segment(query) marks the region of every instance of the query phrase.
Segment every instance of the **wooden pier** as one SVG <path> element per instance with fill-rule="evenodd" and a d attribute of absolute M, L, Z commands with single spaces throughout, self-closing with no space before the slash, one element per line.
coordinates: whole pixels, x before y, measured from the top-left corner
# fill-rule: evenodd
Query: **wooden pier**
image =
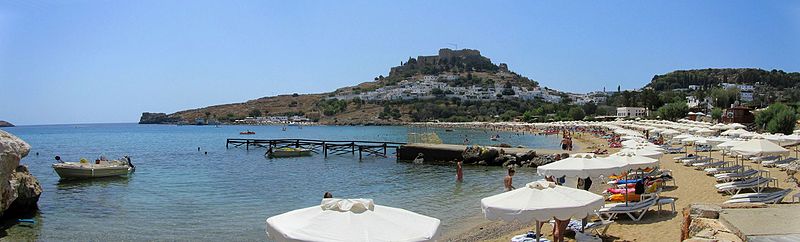
<path fill-rule="evenodd" d="M 317 154 L 322 153 L 327 158 L 329 154 L 334 155 L 350 154 L 355 155 L 357 150 L 360 160 L 365 156 L 370 156 L 387 157 L 387 153 L 389 149 L 394 149 L 396 154 L 398 149 L 407 143 L 397 142 L 371 141 L 351 141 L 329 140 L 307 139 L 248 139 L 230 138 L 226 140 L 226 148 L 245 146 L 248 151 L 251 147 L 258 148 L 276 149 L 285 148 L 301 148 L 308 149 Z"/>

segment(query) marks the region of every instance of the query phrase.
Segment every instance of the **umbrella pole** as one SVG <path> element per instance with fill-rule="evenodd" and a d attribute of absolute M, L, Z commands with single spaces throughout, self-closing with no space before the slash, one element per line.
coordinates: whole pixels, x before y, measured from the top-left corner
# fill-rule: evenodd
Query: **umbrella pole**
<path fill-rule="evenodd" d="M 535 233 L 536 241 L 538 242 L 540 241 L 541 233 L 540 235 L 541 228 L 538 220 L 535 220 L 536 228 L 536 235 Z"/>

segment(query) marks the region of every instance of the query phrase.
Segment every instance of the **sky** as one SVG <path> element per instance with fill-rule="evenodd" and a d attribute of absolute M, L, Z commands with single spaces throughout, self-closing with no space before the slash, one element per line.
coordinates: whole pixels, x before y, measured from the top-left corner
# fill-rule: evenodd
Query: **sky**
<path fill-rule="evenodd" d="M 172 112 L 218 104 L 239 102 L 278 94 L 327 92 L 371 80 L 411 57 L 436 54 L 439 48 L 475 48 L 496 63 L 507 63 L 512 71 L 536 80 L 543 86 L 570 92 L 585 92 L 606 89 L 637 89 L 648 83 L 654 75 L 681 69 L 728 67 L 750 67 L 800 72 L 800 1 L 788 1 L 416 1 L 91 1 L 0 1 L 0 119 L 20 125 L 78 123 L 137 122 L 142 112 Z"/>

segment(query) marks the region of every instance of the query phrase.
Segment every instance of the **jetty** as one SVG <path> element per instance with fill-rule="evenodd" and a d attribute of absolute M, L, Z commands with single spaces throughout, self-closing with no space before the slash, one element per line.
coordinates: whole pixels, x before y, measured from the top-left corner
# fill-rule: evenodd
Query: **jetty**
<path fill-rule="evenodd" d="M 301 148 L 308 149 L 317 154 L 323 153 L 326 158 L 330 155 L 335 155 L 350 154 L 355 155 L 357 151 L 360 160 L 365 156 L 372 156 L 387 157 L 388 150 L 393 149 L 397 154 L 397 150 L 407 143 L 401 142 L 375 141 L 349 140 L 331 140 L 309 139 L 252 139 L 228 138 L 226 141 L 226 148 L 236 147 L 240 147 L 244 146 L 247 151 L 251 148 L 281 149 L 279 148 Z"/>

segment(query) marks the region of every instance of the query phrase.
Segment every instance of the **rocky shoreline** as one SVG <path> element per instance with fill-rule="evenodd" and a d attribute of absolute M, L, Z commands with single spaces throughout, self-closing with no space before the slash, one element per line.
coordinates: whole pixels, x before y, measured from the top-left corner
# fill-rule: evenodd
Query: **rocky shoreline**
<path fill-rule="evenodd" d="M 32 213 L 38 209 L 37 202 L 42 192 L 42 188 L 37 179 L 28 170 L 27 166 L 20 164 L 20 160 L 28 155 L 31 146 L 24 141 L 13 135 L 4 131 L 0 130 L 0 216 L 3 218 L 13 218 L 13 217 Z"/>

